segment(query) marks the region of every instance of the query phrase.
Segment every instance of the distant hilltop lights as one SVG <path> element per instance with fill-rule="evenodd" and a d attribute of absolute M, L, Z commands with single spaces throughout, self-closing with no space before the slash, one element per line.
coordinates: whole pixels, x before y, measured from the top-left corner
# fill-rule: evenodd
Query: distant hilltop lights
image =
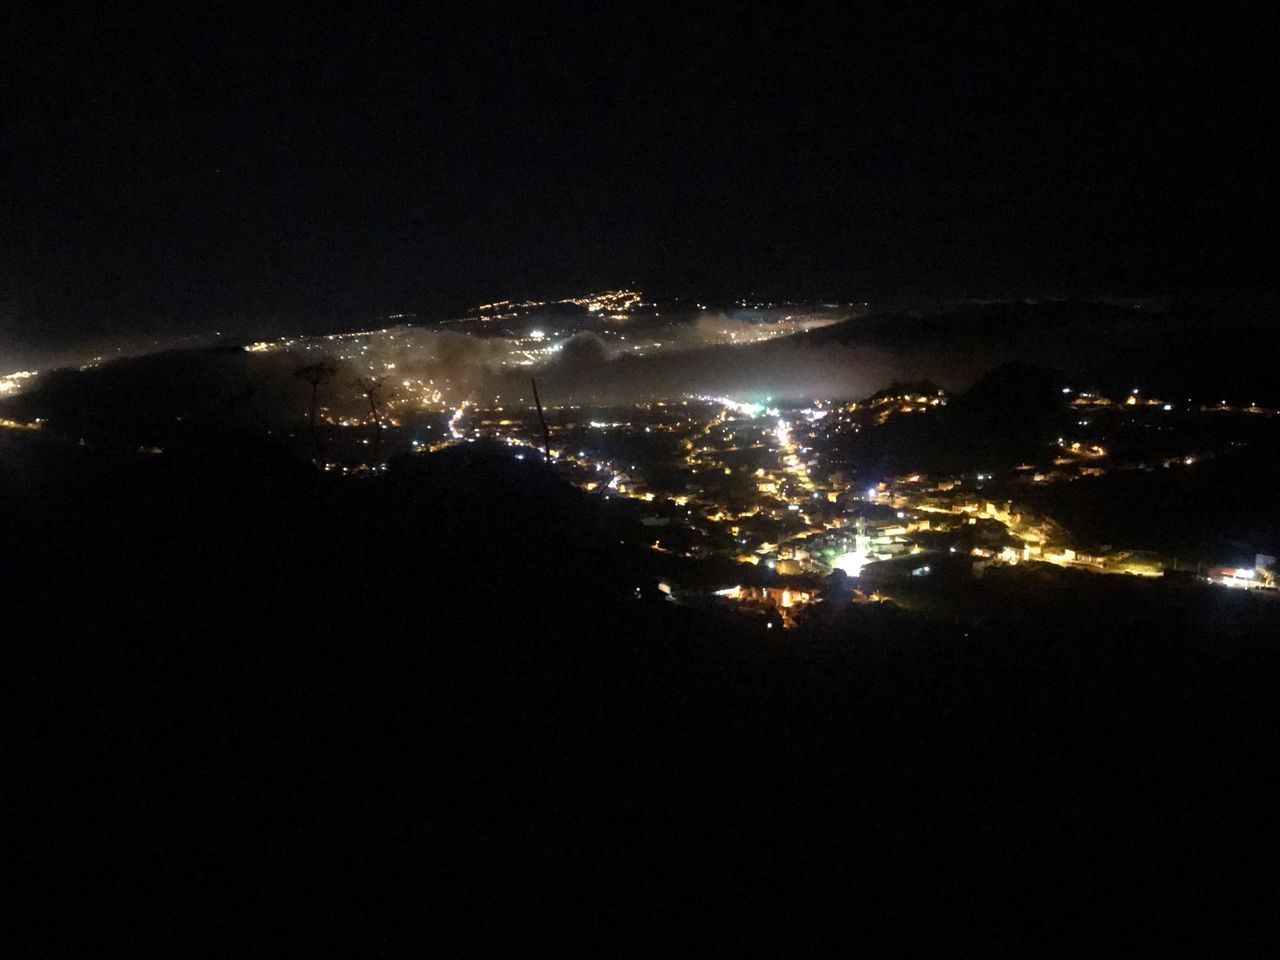
<path fill-rule="evenodd" d="M 620 356 L 642 357 L 660 352 L 719 346 L 748 346 L 838 323 L 841 316 L 820 311 L 802 310 L 747 322 L 722 315 L 715 321 L 689 307 L 666 311 L 633 290 L 615 290 L 556 301 L 497 301 L 479 306 L 470 316 L 398 323 L 382 328 L 322 334 L 284 336 L 245 344 L 240 348 L 251 354 L 320 354 L 374 376 L 394 373 L 399 381 L 405 365 L 442 363 L 442 351 L 456 357 L 437 336 L 459 334 L 473 338 L 481 350 L 464 350 L 461 362 L 494 370 L 540 366 L 554 359 L 578 334 L 585 334 L 584 347 L 612 360 Z M 432 383 L 428 394 L 433 398 L 439 385 Z M 805 415 L 812 420 L 824 415 L 820 411 Z M 583 309 L 565 311 L 565 303 Z"/>
<path fill-rule="evenodd" d="M 527 300 L 523 301 L 502 300 L 476 307 L 475 312 L 485 319 L 509 319 L 517 316 L 520 311 L 526 311 L 548 306 L 569 304 L 584 307 L 591 313 L 607 312 L 623 315 L 643 304 L 640 292 L 625 290 L 600 292 L 578 297 L 552 301 Z"/>

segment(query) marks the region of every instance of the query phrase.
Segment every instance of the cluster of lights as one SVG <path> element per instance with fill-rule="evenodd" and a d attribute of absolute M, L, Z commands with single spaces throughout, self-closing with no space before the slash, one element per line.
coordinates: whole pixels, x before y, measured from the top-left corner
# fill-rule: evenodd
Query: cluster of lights
<path fill-rule="evenodd" d="M 14 395 L 21 391 L 30 381 L 38 375 L 36 371 L 23 370 L 0 376 L 0 396 Z"/>
<path fill-rule="evenodd" d="M 739 558 L 754 553 L 759 561 L 795 564 L 789 544 L 850 522 L 829 505 L 844 502 L 847 480 L 833 487 L 830 475 L 822 475 L 807 438 L 833 440 L 843 432 L 871 428 L 899 414 L 923 413 L 947 403 L 945 393 L 904 392 L 856 403 L 815 400 L 802 406 L 719 397 L 693 397 L 641 406 L 683 406 L 685 415 L 636 425 L 626 419 L 584 420 L 574 429 L 674 433 L 682 451 L 682 463 L 698 492 L 662 494 L 646 488 L 644 479 L 596 456 L 587 445 L 573 452 L 554 450 L 551 455 L 585 489 L 647 501 L 663 500 L 708 523 L 721 525 L 744 548 Z M 518 449 L 522 459 L 530 450 L 542 455 L 541 438 L 520 435 L 530 425 L 520 421 L 464 423 L 470 405 L 464 401 L 450 413 L 445 438 L 430 444 L 414 441 L 414 450 L 428 450 L 489 435 Z M 1066 550 L 1042 550 L 1046 535 L 1028 527 L 1010 507 L 980 516 L 1002 524 L 1021 545 L 989 558 L 1010 563 L 1036 559 L 1100 569 L 1100 564 Z M 936 507 L 928 491 L 944 491 L 964 484 L 963 478 L 938 481 L 914 491 L 902 485 L 920 479 L 900 477 L 867 489 L 865 501 L 895 506 L 908 527 L 919 511 L 964 513 L 968 506 Z M 868 562 L 886 556 L 860 535 L 854 549 L 832 533 L 836 547 L 817 557 L 796 547 L 799 562 L 860 576 Z M 510 341 L 507 355 L 494 358 L 497 363 L 525 366 L 545 361 L 563 347 L 562 332 L 536 328 Z M 1117 401 L 1063 387 L 1073 407 L 1152 407 L 1171 413 L 1174 404 L 1146 397 L 1136 388 Z M 619 318 L 642 304 L 638 293 L 614 291 L 558 303 L 575 303 L 595 314 Z M 409 404 L 421 410 L 444 402 L 451 388 L 409 379 L 398 381 L 408 394 L 386 400 L 387 411 Z M 1057 465 L 1103 459 L 1108 451 L 1099 444 L 1060 437 Z M 746 510 L 723 502 L 712 492 L 720 487 L 702 478 L 740 474 L 755 473 L 746 487 L 735 481 L 732 489 L 749 490 Z M 1071 470 L 1029 474 L 1024 478 L 1047 483 L 1102 471 L 1103 467 L 1079 464 Z M 324 337 L 352 341 L 357 359 L 370 352 L 369 336 L 390 330 Z M 738 525 L 764 532 L 770 524 L 786 524 L 779 543 L 764 543 L 761 533 L 738 536 Z M 480 308 L 489 317 L 545 304 L 503 301 Z M 281 350 L 295 341 L 260 341 L 244 348 L 252 353 Z M 17 382 L 35 374 L 24 372 L 0 378 L 0 394 L 17 392 Z M 639 352 L 663 345 L 660 341 L 634 337 L 623 349 Z M 1204 410 L 1277 414 L 1257 406 L 1230 407 L 1224 402 Z M 719 333 L 733 343 L 757 337 L 727 328 Z M 360 418 L 337 420 L 325 419 L 346 426 L 368 425 Z M 1164 463 L 1194 464 L 1197 456 L 1183 455 Z M 742 521 L 760 515 L 768 520 L 755 529 Z M 759 340 L 792 331 L 761 330 Z M 379 372 L 396 370 L 395 362 L 379 363 Z M 978 482 L 994 481 L 993 473 L 977 473 Z M 740 466 L 743 455 L 754 458 L 751 468 Z M 1250 579 L 1238 573 L 1230 578 L 1238 585 Z M 387 416 L 384 427 L 400 422 Z"/>

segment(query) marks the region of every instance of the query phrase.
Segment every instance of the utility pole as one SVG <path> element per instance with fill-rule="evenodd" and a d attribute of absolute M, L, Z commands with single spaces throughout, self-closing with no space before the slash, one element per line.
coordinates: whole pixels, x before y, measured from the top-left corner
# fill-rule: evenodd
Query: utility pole
<path fill-rule="evenodd" d="M 531 378 L 531 383 L 544 438 L 544 458 L 546 463 L 550 465 L 549 431 L 542 406 L 539 396 L 535 378 Z"/>

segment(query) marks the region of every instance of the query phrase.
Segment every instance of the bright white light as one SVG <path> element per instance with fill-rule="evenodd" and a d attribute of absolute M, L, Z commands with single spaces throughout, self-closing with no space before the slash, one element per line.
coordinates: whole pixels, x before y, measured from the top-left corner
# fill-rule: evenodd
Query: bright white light
<path fill-rule="evenodd" d="M 858 577 L 867 558 L 863 552 L 854 551 L 837 556 L 832 563 L 832 567 L 842 571 L 852 577 Z"/>
<path fill-rule="evenodd" d="M 739 402 L 724 398 L 720 398 L 717 402 L 721 403 L 735 413 L 753 418 L 759 416 L 764 410 L 763 406 L 756 404 Z"/>
<path fill-rule="evenodd" d="M 545 333 L 540 330 L 532 330 L 529 335 L 531 339 L 536 340 L 540 340 L 545 337 Z"/>

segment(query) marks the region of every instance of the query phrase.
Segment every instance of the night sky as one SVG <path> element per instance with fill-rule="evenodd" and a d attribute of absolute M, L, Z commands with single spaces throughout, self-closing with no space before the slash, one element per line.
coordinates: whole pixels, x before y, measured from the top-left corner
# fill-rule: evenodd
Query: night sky
<path fill-rule="evenodd" d="M 193 332 L 251 322 L 322 323 L 408 310 L 432 313 L 505 296 L 564 295 L 628 282 L 665 295 L 873 298 L 906 295 L 1082 295 L 1266 289 L 1275 285 L 1268 248 L 1277 215 L 1276 5 L 1110 4 L 1088 14 L 1081 3 L 976 3 L 959 12 L 905 13 L 905 3 L 858 15 L 848 4 L 780 4 L 773 15 L 638 4 L 618 15 L 591 4 L 464 5 L 467 15 L 368 3 L 348 20 L 212 4 L 199 10 L 176 4 L 149 18 L 34 10 L 9 13 L 4 33 L 0 168 L 0 345 L 50 345 L 150 331 Z"/>

